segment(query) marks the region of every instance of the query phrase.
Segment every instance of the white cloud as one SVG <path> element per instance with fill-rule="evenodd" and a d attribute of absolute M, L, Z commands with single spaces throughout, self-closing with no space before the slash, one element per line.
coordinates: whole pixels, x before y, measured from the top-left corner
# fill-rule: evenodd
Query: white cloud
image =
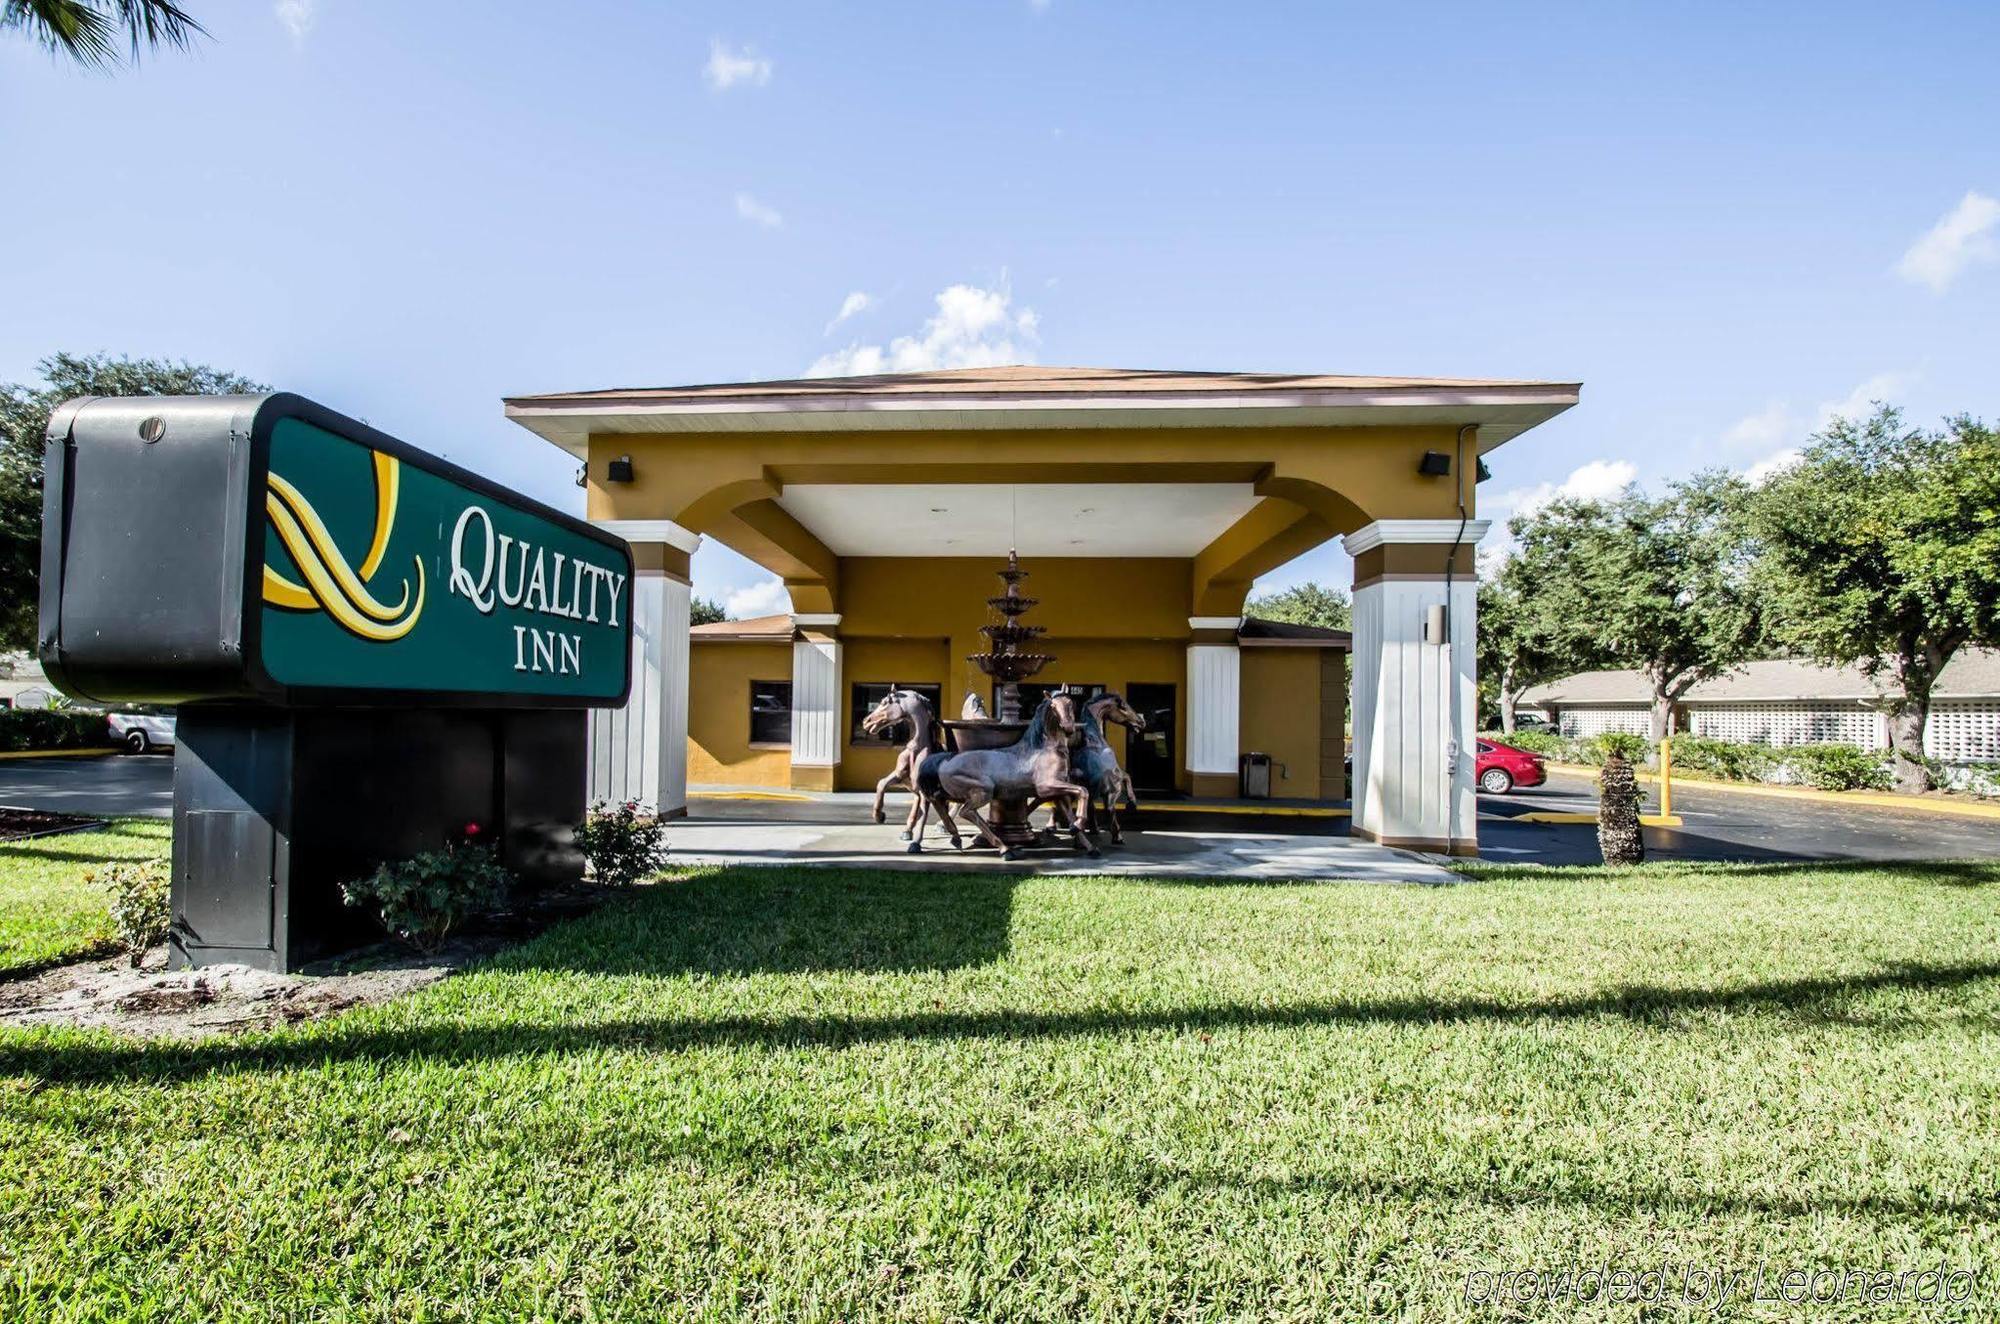
<path fill-rule="evenodd" d="M 829 334 L 840 324 L 866 310 L 873 305 L 874 301 L 870 295 L 863 291 L 853 291 L 846 296 L 834 318 L 827 325 L 823 334 Z"/>
<path fill-rule="evenodd" d="M 757 55 L 749 45 L 733 52 L 720 38 L 712 39 L 709 58 L 703 70 L 704 78 L 712 88 L 719 91 L 740 85 L 763 86 L 770 82 L 774 66 L 770 59 Z"/>
<path fill-rule="evenodd" d="M 783 225 L 783 216 L 775 209 L 761 202 L 747 192 L 740 192 L 735 195 L 734 202 L 736 212 L 739 217 L 767 230 L 779 228 Z"/>
<path fill-rule="evenodd" d="M 1596 459 L 1576 468 L 1560 483 L 1545 482 L 1530 488 L 1519 488 L 1504 492 L 1487 504 L 1505 510 L 1510 516 L 1529 513 L 1559 498 L 1570 498 L 1588 501 L 1613 499 L 1636 479 L 1636 465 L 1626 460 Z"/>
<path fill-rule="evenodd" d="M 1819 406 L 1813 430 L 1823 429 L 1837 418 L 1859 419 L 1871 414 L 1877 403 L 1894 403 L 1900 399 L 1914 375 L 1904 372 L 1884 372 L 1876 375 L 1859 384 L 1843 399 L 1824 402 Z"/>
<path fill-rule="evenodd" d="M 856 344 L 816 359 L 805 372 L 808 377 L 844 376 L 1031 363 L 1035 361 L 1032 343 L 1037 339 L 1039 319 L 1031 308 L 1013 308 L 1011 291 L 1003 285 L 998 289 L 985 289 L 963 284 L 952 285 L 936 295 L 937 311 L 916 335 L 894 338 L 887 346 Z"/>
<path fill-rule="evenodd" d="M 1723 432 L 1723 444 L 1739 451 L 1764 455 L 1742 471 L 1746 480 L 1757 486 L 1798 461 L 1802 452 L 1796 443 L 1810 433 L 1821 431 L 1839 417 L 1860 419 L 1871 413 L 1877 403 L 1896 403 L 1916 376 L 1912 372 L 1893 371 L 1876 374 L 1854 387 L 1845 397 L 1821 402 L 1810 416 L 1799 413 L 1786 401 L 1774 401 L 1762 410 L 1740 419 Z"/>
<path fill-rule="evenodd" d="M 1994 231 L 2000 224 L 2000 200 L 1972 190 L 1903 254 L 1895 269 L 1903 278 L 1928 287 L 1941 295 L 1969 266 L 1993 263 L 2000 252 L 1996 247 Z"/>
<path fill-rule="evenodd" d="M 317 0 L 276 0 L 273 11 L 278 20 L 290 35 L 295 45 L 302 47 L 308 34 L 316 19 Z"/>
<path fill-rule="evenodd" d="M 1798 447 L 1787 447 L 1772 454 L 1752 465 L 1744 471 L 1743 477 L 1753 487 L 1760 487 L 1772 478 L 1797 464 L 1803 457 L 1803 452 Z"/>
<path fill-rule="evenodd" d="M 1614 499 L 1636 480 L 1636 465 L 1626 460 L 1595 459 L 1573 469 L 1560 483 L 1545 482 L 1531 487 L 1516 488 L 1479 501 L 1481 514 L 1491 518 L 1494 525 L 1476 555 L 1480 573 L 1491 575 L 1517 548 L 1507 525 L 1513 516 L 1528 514 L 1562 497 L 1588 501 Z"/>
<path fill-rule="evenodd" d="M 1766 450 L 1784 440 L 1792 431 L 1794 422 L 1790 408 L 1784 401 L 1773 401 L 1765 409 L 1740 419 L 1725 431 L 1722 438 L 1727 445 L 1747 450 Z"/>
<path fill-rule="evenodd" d="M 780 578 L 772 577 L 747 587 L 730 591 L 723 604 L 726 615 L 732 619 L 744 619 L 790 612 L 791 604 L 789 594 Z"/>

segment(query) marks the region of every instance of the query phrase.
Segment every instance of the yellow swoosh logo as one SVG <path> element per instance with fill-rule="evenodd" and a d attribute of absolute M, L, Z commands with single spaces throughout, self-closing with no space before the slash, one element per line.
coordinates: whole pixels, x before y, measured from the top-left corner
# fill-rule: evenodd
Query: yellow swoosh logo
<path fill-rule="evenodd" d="M 401 599 L 391 607 L 377 600 L 367 586 L 381 562 L 393 526 L 400 484 L 400 462 L 379 451 L 373 455 L 376 490 L 376 518 L 369 548 L 359 568 L 351 567 L 313 506 L 295 486 L 274 472 L 268 475 L 267 518 L 306 583 L 300 585 L 267 564 L 264 569 L 262 597 L 267 604 L 294 610 L 324 609 L 341 627 L 362 638 L 383 643 L 404 637 L 416 624 L 424 605 L 425 579 L 421 558 L 413 557 L 416 580 L 413 602 L 410 581 L 404 580 Z"/>

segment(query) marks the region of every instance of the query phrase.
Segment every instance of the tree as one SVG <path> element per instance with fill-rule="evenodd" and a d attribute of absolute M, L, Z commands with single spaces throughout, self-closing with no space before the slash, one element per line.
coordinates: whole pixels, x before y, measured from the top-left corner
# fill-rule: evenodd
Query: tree
<path fill-rule="evenodd" d="M 1344 630 L 1351 628 L 1351 604 L 1347 594 L 1310 581 L 1276 593 L 1250 599 L 1244 609 L 1246 615 L 1267 620 Z"/>
<path fill-rule="evenodd" d="M 52 52 L 60 53 L 86 67 L 104 67 L 118 63 L 118 37 L 122 31 L 127 40 L 134 64 L 145 50 L 158 50 L 162 45 L 186 50 L 197 36 L 208 35 L 198 22 L 170 0 L 0 0 L 0 30 L 22 30 Z"/>
<path fill-rule="evenodd" d="M 1515 733 L 1517 708 L 1521 695 L 1533 685 L 1587 668 L 1543 633 L 1532 587 L 1523 588 L 1521 574 L 1511 573 L 1520 561 L 1511 558 L 1497 576 L 1478 584 L 1477 637 L 1478 669 L 1482 691 L 1489 691 L 1503 734 Z"/>
<path fill-rule="evenodd" d="M 1866 420 L 1838 419 L 1810 440 L 1799 463 L 1764 485 L 1752 504 L 1753 521 L 1766 550 L 1757 580 L 1775 610 L 1777 634 L 1785 643 L 1826 664 L 1857 664 L 1890 686 L 1887 705 L 1897 788 L 1916 793 L 1933 784 L 1923 751 L 1933 686 L 1956 652 L 1969 643 L 2000 644 L 2000 434 L 1965 415 L 1948 419 L 1940 430 L 1906 428 L 1899 410 L 1881 406 Z"/>
<path fill-rule="evenodd" d="M 1517 549 L 1479 584 L 1477 646 L 1482 688 L 1490 686 L 1503 732 L 1510 734 L 1516 730 L 1516 710 L 1521 694 L 1536 684 L 1606 664 L 1610 659 L 1577 586 L 1573 568 L 1579 557 L 1574 545 L 1579 534 L 1591 527 L 1559 510 L 1546 519 L 1519 515 L 1509 524 Z"/>
<path fill-rule="evenodd" d="M 728 618 L 722 604 L 710 599 L 696 596 L 691 599 L 690 607 L 691 625 L 701 625 L 721 622 Z"/>
<path fill-rule="evenodd" d="M 1651 739 L 1656 743 L 1671 731 L 1673 707 L 1695 683 L 1723 674 L 1759 653 L 1764 640 L 1763 619 L 1750 575 L 1756 549 L 1745 515 L 1749 489 L 1741 479 L 1716 470 L 1670 485 L 1666 495 L 1653 499 L 1632 488 L 1610 503 L 1560 500 L 1516 523 L 1516 537 L 1561 569 L 1544 587 L 1544 604 L 1571 632 L 1588 633 L 1605 662 L 1639 669 L 1651 688 Z"/>
<path fill-rule="evenodd" d="M 158 395 L 254 393 L 270 389 L 245 378 L 188 362 L 58 353 L 36 365 L 45 382 L 40 387 L 18 384 L 0 385 L 0 649 L 33 647 L 37 606 L 42 499 L 42 456 L 50 413 L 58 404 L 80 395 Z"/>

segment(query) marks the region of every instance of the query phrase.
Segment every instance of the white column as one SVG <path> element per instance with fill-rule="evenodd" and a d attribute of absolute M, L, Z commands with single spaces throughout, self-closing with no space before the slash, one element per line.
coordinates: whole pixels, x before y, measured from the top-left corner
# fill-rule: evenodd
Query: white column
<path fill-rule="evenodd" d="M 1474 544 L 1486 532 L 1487 520 L 1466 523 L 1449 591 L 1441 575 L 1387 575 L 1356 585 L 1353 603 L 1352 712 L 1354 733 L 1351 825 L 1357 834 L 1388 843 L 1442 850 L 1476 848 L 1476 574 Z M 1358 556 L 1389 543 L 1450 544 L 1459 537 L 1459 520 L 1379 521 L 1346 538 L 1349 554 Z M 1426 621 L 1437 606 L 1447 606 L 1448 643 L 1426 642 Z"/>
<path fill-rule="evenodd" d="M 1236 777 L 1238 772 L 1240 695 L 1240 649 L 1233 643 L 1196 643 L 1188 647 L 1187 769 L 1195 775 Z M 1196 630 L 1233 630 L 1240 626 L 1240 618 L 1191 617 L 1189 626 Z"/>
<path fill-rule="evenodd" d="M 631 603 L 633 631 L 631 689 L 623 708 L 594 710 L 590 721 L 588 800 L 635 801 L 665 817 L 687 812 L 686 756 L 691 586 L 676 574 L 655 569 L 640 569 L 633 580 Z M 628 537 L 663 543 L 691 554 L 700 538 L 667 521 L 599 521 L 600 525 Z"/>
<path fill-rule="evenodd" d="M 841 743 L 841 645 L 837 638 L 816 632 L 838 625 L 839 615 L 793 615 L 794 624 L 807 634 L 793 643 L 792 720 L 792 743 L 791 760 L 793 767 L 830 767 L 839 764 Z"/>

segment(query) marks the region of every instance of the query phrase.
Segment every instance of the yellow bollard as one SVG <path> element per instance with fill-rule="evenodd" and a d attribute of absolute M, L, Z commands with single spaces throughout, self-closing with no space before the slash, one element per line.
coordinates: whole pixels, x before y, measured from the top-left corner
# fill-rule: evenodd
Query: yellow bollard
<path fill-rule="evenodd" d="M 1651 815 L 1641 815 L 1641 825 L 1652 827 L 1682 827 L 1682 820 L 1673 814 L 1671 784 L 1672 763 L 1671 750 L 1671 737 L 1663 737 L 1659 749 L 1658 773 L 1660 790 L 1659 813 Z"/>
<path fill-rule="evenodd" d="M 1660 815 L 1663 819 L 1672 817 L 1671 780 L 1672 771 L 1671 736 L 1663 736 L 1660 747 Z"/>

